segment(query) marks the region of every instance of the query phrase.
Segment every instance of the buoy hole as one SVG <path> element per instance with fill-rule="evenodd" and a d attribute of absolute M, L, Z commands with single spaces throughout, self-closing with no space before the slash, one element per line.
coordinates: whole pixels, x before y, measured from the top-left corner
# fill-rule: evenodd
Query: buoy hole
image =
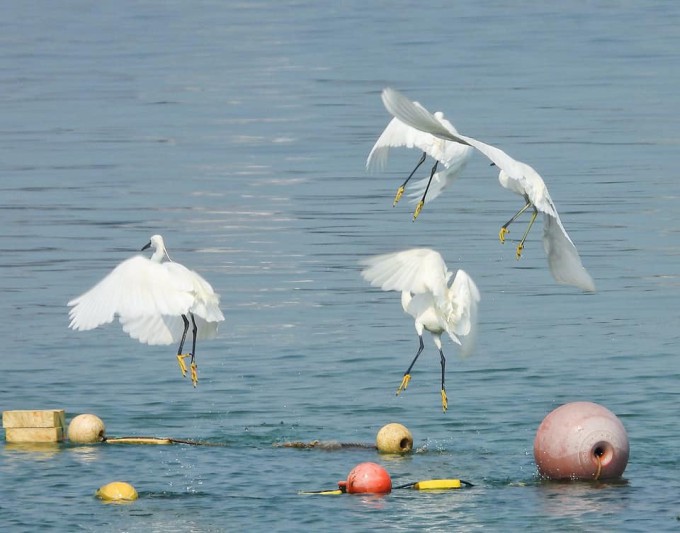
<path fill-rule="evenodd" d="M 608 465 L 612 460 L 614 456 L 614 452 L 613 448 L 610 443 L 604 442 L 598 442 L 592 449 L 593 456 L 598 463 L 602 466 Z"/>
<path fill-rule="evenodd" d="M 410 442 L 408 438 L 404 437 L 400 442 L 400 449 L 404 450 L 410 448 L 409 443 L 410 445 Z"/>

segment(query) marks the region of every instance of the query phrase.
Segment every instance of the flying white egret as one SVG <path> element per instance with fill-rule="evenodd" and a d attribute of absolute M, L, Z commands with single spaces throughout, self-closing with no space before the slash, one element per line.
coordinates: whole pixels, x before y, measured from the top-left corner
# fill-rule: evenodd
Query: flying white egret
<path fill-rule="evenodd" d="M 190 356 L 191 380 L 195 388 L 198 379 L 195 358 L 196 340 L 213 338 L 217 335 L 218 323 L 225 319 L 219 307 L 219 297 L 208 282 L 197 273 L 170 259 L 161 236 L 155 234 L 142 249 L 154 248 L 154 252 L 150 259 L 140 255 L 132 257 L 122 262 L 90 290 L 68 302 L 71 329 L 82 331 L 88 330 L 112 322 L 116 315 L 125 332 L 142 343 L 153 345 L 165 345 L 180 341 L 177 358 L 182 374 L 186 376 L 187 367 L 184 359 Z M 191 353 L 182 353 L 189 325 L 191 319 L 193 339 Z"/>
<path fill-rule="evenodd" d="M 591 277 L 582 264 L 578 251 L 564 228 L 547 188 L 541 176 L 529 165 L 514 159 L 501 150 L 470 137 L 457 133 L 453 133 L 443 126 L 438 119 L 422 106 L 414 103 L 396 90 L 388 88 L 382 92 L 383 102 L 388 111 L 403 122 L 415 128 L 441 138 L 474 147 L 488 158 L 500 169 L 499 182 L 505 188 L 523 197 L 526 203 L 513 217 L 500 228 L 499 239 L 504 242 L 508 226 L 530 207 L 533 211 L 530 222 L 516 250 L 518 260 L 523 250 L 525 241 L 539 211 L 544 214 L 544 227 L 543 242 L 551 274 L 558 283 L 572 285 L 586 291 L 595 292 L 595 285 Z"/>
<path fill-rule="evenodd" d="M 403 251 L 375 256 L 361 261 L 364 268 L 361 274 L 370 284 L 386 291 L 401 291 L 402 308 L 415 319 L 415 328 L 419 338 L 419 349 L 405 373 L 396 393 L 398 395 L 406 389 L 411 378 L 411 370 L 424 348 L 422 336 L 424 330 L 429 331 L 440 353 L 441 371 L 441 399 L 443 412 L 447 410 L 448 402 L 445 387 L 445 366 L 446 360 L 442 349 L 441 336 L 445 331 L 455 343 L 461 345 L 462 354 L 467 355 L 472 349 L 477 319 L 477 311 L 480 295 L 475 283 L 465 271 L 459 269 L 454 276 L 448 269 L 441 255 L 436 251 L 425 248 L 416 248 Z M 454 280 L 449 287 L 452 276 Z"/>
<path fill-rule="evenodd" d="M 379 137 L 369 154 L 366 164 L 368 170 L 378 169 L 382 170 L 386 165 L 389 149 L 395 147 L 419 148 L 423 152 L 416 166 L 410 174 L 398 189 L 393 203 L 394 207 L 401 198 L 407 185 L 417 170 L 424 162 L 428 154 L 435 162 L 428 177 L 418 181 L 414 184 L 412 198 L 420 197 L 414 212 L 413 218 L 415 222 L 426 201 L 432 201 L 447 187 L 455 181 L 461 173 L 472 155 L 473 149 L 466 145 L 445 140 L 414 128 L 401 121 L 397 118 L 393 118 Z M 454 134 L 458 133 L 450 122 L 445 119 L 443 113 L 437 111 L 434 116 L 442 126 Z M 445 170 L 437 172 L 439 162 L 444 166 Z"/>

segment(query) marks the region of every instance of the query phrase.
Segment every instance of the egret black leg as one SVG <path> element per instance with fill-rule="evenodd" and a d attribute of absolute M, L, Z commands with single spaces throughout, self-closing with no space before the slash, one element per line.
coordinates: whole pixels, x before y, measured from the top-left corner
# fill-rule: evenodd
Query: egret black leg
<path fill-rule="evenodd" d="M 438 161 L 436 161 L 432 168 L 426 188 L 421 199 L 417 205 L 413 217 L 413 222 L 418 217 L 424 205 L 426 196 L 432 181 L 433 177 L 436 172 L 438 165 Z"/>
<path fill-rule="evenodd" d="M 181 315 L 184 324 L 184 328 L 182 336 L 178 350 L 177 357 L 178 363 L 183 376 L 185 377 L 187 369 L 184 359 L 189 355 L 182 353 L 189 325 L 189 321 L 185 315 Z M 192 354 L 192 362 L 193 360 L 193 352 Z M 193 315 L 192 318 L 193 321 Z"/>
<path fill-rule="evenodd" d="M 445 413 L 448 407 L 448 402 L 446 393 L 445 388 L 445 372 L 446 360 L 442 350 L 440 349 L 441 373 L 441 392 L 442 408 Z"/>
<path fill-rule="evenodd" d="M 427 156 L 426 152 L 423 153 L 417 164 L 413 170 L 410 174 L 398 189 L 393 204 L 393 208 L 398 203 L 402 196 L 405 190 L 405 187 L 417 170 L 422 164 L 425 160 Z"/>
<path fill-rule="evenodd" d="M 188 333 L 189 322 L 186 316 L 185 315 L 181 315 L 182 319 L 184 323 L 184 328 L 180 343 L 178 350 L 178 355 L 182 355 L 183 347 L 186 339 L 187 331 Z"/>
<path fill-rule="evenodd" d="M 529 224 L 521 240 L 516 249 L 516 257 L 518 261 L 521 257 L 524 246 L 525 241 L 533 224 L 534 224 L 536 217 L 537 219 L 538 212 L 534 205 L 533 207 L 533 213 L 530 220 Z"/>
<path fill-rule="evenodd" d="M 401 385 L 399 387 L 396 393 L 398 395 L 404 390 L 406 389 L 411 378 L 410 374 L 412 369 L 416 362 L 419 356 L 422 352 L 424 348 L 424 343 L 422 337 L 423 336 L 419 336 L 419 348 L 415 356 L 407 370 L 404 374 Z"/>
<path fill-rule="evenodd" d="M 191 362 L 190 366 L 191 368 L 191 377 L 193 386 L 196 387 L 198 379 L 197 374 L 197 366 L 195 362 L 196 337 L 197 335 L 197 327 L 193 313 L 190 313 L 192 325 L 192 331 L 193 339 L 192 343 Z"/>
<path fill-rule="evenodd" d="M 196 345 L 197 327 L 193 313 L 190 313 L 191 320 L 192 324 L 192 333 L 193 339 L 192 346 L 191 359 L 192 363 L 194 361 Z M 187 328 L 188 326 L 188 321 L 187 323 Z M 186 334 L 186 329 L 185 332 Z"/>

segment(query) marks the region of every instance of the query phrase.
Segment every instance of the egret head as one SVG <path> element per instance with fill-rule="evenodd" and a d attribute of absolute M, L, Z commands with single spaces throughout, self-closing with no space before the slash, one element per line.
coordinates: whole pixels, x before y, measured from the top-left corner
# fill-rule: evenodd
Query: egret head
<path fill-rule="evenodd" d="M 165 255 L 170 259 L 164 244 L 164 241 L 161 235 L 156 234 L 151 237 L 149 242 L 141 249 L 143 251 L 150 248 L 154 248 L 154 252 L 151 258 L 152 261 L 160 262 Z"/>

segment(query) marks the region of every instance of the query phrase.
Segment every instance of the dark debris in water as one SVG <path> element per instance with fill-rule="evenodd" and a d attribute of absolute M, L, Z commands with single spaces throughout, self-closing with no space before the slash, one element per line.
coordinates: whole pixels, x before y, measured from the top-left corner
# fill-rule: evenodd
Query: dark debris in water
<path fill-rule="evenodd" d="M 274 447 L 297 448 L 305 449 L 316 448 L 326 450 L 333 450 L 351 448 L 372 449 L 376 449 L 375 444 L 365 443 L 344 443 L 337 441 L 323 441 L 315 440 L 307 442 L 297 441 L 292 441 L 272 444 Z"/>

